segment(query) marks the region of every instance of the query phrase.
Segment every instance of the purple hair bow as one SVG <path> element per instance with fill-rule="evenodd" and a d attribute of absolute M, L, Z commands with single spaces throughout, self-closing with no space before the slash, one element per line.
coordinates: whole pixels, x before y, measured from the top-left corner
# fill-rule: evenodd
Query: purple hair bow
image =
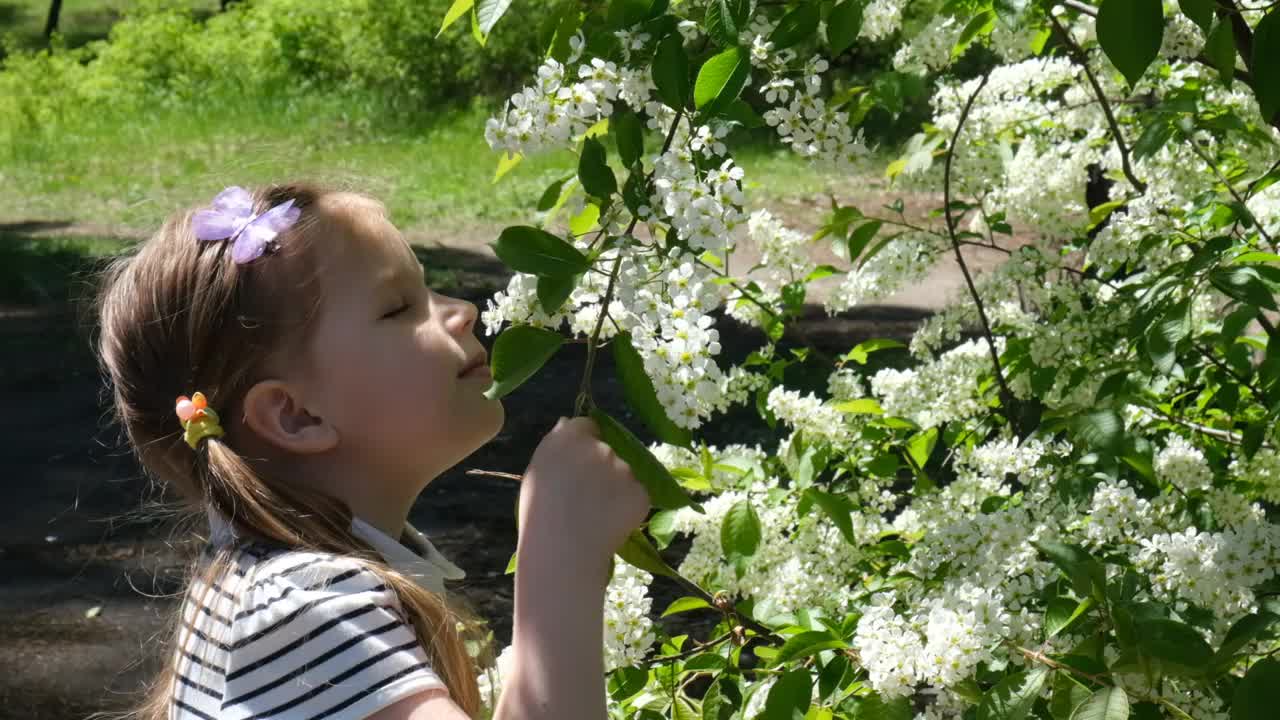
<path fill-rule="evenodd" d="M 238 186 L 232 186 L 225 189 L 216 196 L 210 209 L 198 211 L 193 217 L 194 232 L 199 241 L 232 240 L 232 259 L 238 264 L 251 262 L 272 248 L 277 235 L 293 225 L 300 216 L 300 209 L 295 207 L 293 198 L 257 215 L 253 214 L 253 199 L 249 192 Z"/>

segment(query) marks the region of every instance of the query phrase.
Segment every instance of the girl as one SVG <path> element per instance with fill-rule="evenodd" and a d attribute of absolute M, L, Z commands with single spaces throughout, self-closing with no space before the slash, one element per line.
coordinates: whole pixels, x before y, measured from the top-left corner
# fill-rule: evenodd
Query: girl
<path fill-rule="evenodd" d="M 170 665 L 153 685 L 137 716 L 150 719 L 351 718 L 459 720 L 481 712 L 475 669 L 463 642 L 468 615 L 449 601 L 441 580 L 462 575 L 405 521 L 413 501 L 430 481 L 493 437 L 503 421 L 502 406 L 482 395 L 490 381 L 485 352 L 473 333 L 476 307 L 425 288 L 422 267 L 379 203 L 364 196 L 293 184 L 249 193 L 233 186 L 217 196 L 211 206 L 171 217 L 154 237 L 109 269 L 99 300 L 100 354 L 120 421 L 145 470 L 210 517 L 212 539 L 187 589 Z M 521 488 L 511 667 L 494 718 L 603 718 L 602 609 L 610 557 L 648 512 L 647 495 L 622 461 L 599 440 L 592 422 L 581 418 L 559 422 L 535 451 Z"/>

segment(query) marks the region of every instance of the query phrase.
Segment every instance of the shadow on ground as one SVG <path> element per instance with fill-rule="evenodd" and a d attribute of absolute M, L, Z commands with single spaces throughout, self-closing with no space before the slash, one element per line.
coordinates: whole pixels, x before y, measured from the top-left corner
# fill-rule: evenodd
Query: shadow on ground
<path fill-rule="evenodd" d="M 89 342 L 92 332 L 75 302 L 87 295 L 102 258 L 67 250 L 45 237 L 57 227 L 28 223 L 0 224 L 0 408 L 0 472 L 7 502 L 0 509 L 0 657 L 0 713 L 36 720 L 81 718 L 90 712 L 124 708 L 158 665 L 158 642 L 175 607 L 191 534 L 154 504 L 158 498 L 117 440 Z M 561 415 L 570 414 L 584 359 L 583 346 L 567 346 L 538 377 L 505 400 L 508 420 L 503 432 L 491 443 L 428 487 L 412 513 L 412 520 L 469 573 L 457 589 L 489 620 L 502 643 L 510 637 L 512 586 L 504 571 L 517 538 L 513 519 L 518 487 L 508 481 L 465 475 L 469 467 L 519 474 L 539 439 Z M 872 308 L 831 319 L 814 306 L 798 325 L 811 343 L 834 355 L 869 337 L 907 337 L 924 314 L 917 309 Z M 479 303 L 507 282 L 505 269 L 491 257 L 463 250 L 418 248 L 441 290 Z M 708 442 L 762 442 L 770 434 L 749 411 L 739 411 L 706 428 Z M 608 353 L 602 353 L 595 391 L 602 406 L 635 427 L 613 377 Z M 758 333 L 725 321 L 721 334 L 726 359 L 740 358 L 760 343 Z M 654 608 L 663 608 L 678 594 L 675 588 L 659 588 Z M 811 385 L 821 387 L 826 378 L 814 374 Z"/>

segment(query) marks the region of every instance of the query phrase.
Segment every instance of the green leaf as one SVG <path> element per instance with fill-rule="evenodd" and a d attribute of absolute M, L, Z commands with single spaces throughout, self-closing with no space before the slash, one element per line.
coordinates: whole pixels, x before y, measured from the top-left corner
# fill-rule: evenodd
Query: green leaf
<path fill-rule="evenodd" d="M 586 272 L 591 265 L 583 254 L 563 239 L 537 228 L 529 226 L 511 226 L 503 230 L 493 248 L 496 255 L 513 270 L 540 276 L 566 277 Z"/>
<path fill-rule="evenodd" d="M 656 576 L 677 577 L 676 571 L 668 565 L 648 539 L 638 530 L 630 534 L 622 546 L 617 552 L 618 557 L 634 567 L 644 570 Z"/>
<path fill-rule="evenodd" d="M 688 106 L 690 93 L 689 62 L 683 46 L 682 36 L 678 33 L 672 33 L 658 44 L 652 65 L 652 79 L 663 102 L 674 109 L 682 109 Z"/>
<path fill-rule="evenodd" d="M 649 0 L 611 0 L 607 11 L 606 22 L 611 28 L 620 29 L 628 28 L 645 20 L 649 12 L 650 4 Z"/>
<path fill-rule="evenodd" d="M 828 517 L 839 530 L 844 538 L 852 545 L 857 546 L 858 542 L 854 534 L 851 515 L 855 508 L 847 496 L 823 491 L 811 487 L 804 490 L 804 496 L 812 500 Z"/>
<path fill-rule="evenodd" d="M 847 243 L 849 258 L 850 262 L 855 262 L 880 230 L 883 224 L 881 220 L 873 220 L 861 225 L 850 233 Z"/>
<path fill-rule="evenodd" d="M 1212 285 L 1229 296 L 1239 301 L 1273 310 L 1279 309 L 1274 296 L 1255 268 L 1247 266 L 1235 266 L 1231 267 L 1219 267 L 1210 273 L 1209 278 Z"/>
<path fill-rule="evenodd" d="M 1196 23 L 1205 34 L 1210 33 L 1215 17 L 1216 0 L 1179 0 L 1178 5 L 1184 15 Z"/>
<path fill-rule="evenodd" d="M 751 0 L 709 0 L 703 25 L 706 32 L 718 45 L 725 47 L 738 44 L 741 31 L 746 28 L 751 13 Z"/>
<path fill-rule="evenodd" d="M 983 697 L 978 707 L 977 720 L 1024 720 L 1038 697 L 1049 674 L 1047 668 L 1037 667 L 1029 671 L 1024 671 L 1005 676 L 989 691 Z"/>
<path fill-rule="evenodd" d="M 562 178 L 552 183 L 544 190 L 537 203 L 536 208 L 539 212 L 547 212 L 557 205 L 563 193 L 564 184 L 570 180 L 572 176 L 568 177 Z"/>
<path fill-rule="evenodd" d="M 725 515 L 721 527 L 721 547 L 726 556 L 741 556 L 748 557 L 754 555 L 758 548 L 762 535 L 761 522 L 750 500 L 741 500 L 734 504 Z"/>
<path fill-rule="evenodd" d="M 474 0 L 455 0 L 445 14 L 440 27 L 436 35 L 438 38 L 449 27 L 453 24 L 470 10 L 474 4 Z"/>
<path fill-rule="evenodd" d="M 1204 54 L 1218 71 L 1221 81 L 1230 89 L 1234 78 L 1237 53 L 1230 21 L 1219 22 L 1208 35 L 1204 49 Z"/>
<path fill-rule="evenodd" d="M 859 699 L 857 703 L 856 720 L 910 720 L 916 715 L 908 698 L 899 697 L 892 700 L 886 700 L 879 695 L 873 694 Z"/>
<path fill-rule="evenodd" d="M 846 50 L 856 41 L 861 30 L 865 6 L 863 0 L 846 0 L 832 9 L 827 20 L 827 37 L 830 48 L 830 53 L 833 58 Z"/>
<path fill-rule="evenodd" d="M 1091 695 L 1089 689 L 1073 678 L 1069 672 L 1061 672 L 1054 675 L 1052 695 L 1049 707 L 1050 714 L 1053 720 L 1070 720 L 1071 716 L 1075 709 L 1085 702 Z"/>
<path fill-rule="evenodd" d="M 900 341 L 886 338 L 876 338 L 859 343 L 844 356 L 844 360 L 851 360 L 861 365 L 865 365 L 871 353 L 887 349 L 904 348 L 907 346 Z"/>
<path fill-rule="evenodd" d="M 883 415 L 884 412 L 878 401 L 873 398 L 862 398 L 853 400 L 838 402 L 833 406 L 835 410 L 846 413 L 855 414 L 878 415 Z"/>
<path fill-rule="evenodd" d="M 634 111 L 624 110 L 613 115 L 611 121 L 618 153 L 624 165 L 629 168 L 634 166 L 643 155 L 643 126 L 638 116 Z"/>
<path fill-rule="evenodd" d="M 1272 658 L 1266 658 L 1254 664 L 1236 687 L 1231 708 L 1230 720 L 1273 720 L 1277 709 L 1280 705 L 1280 662 Z"/>
<path fill-rule="evenodd" d="M 557 333 L 546 329 L 527 325 L 516 325 L 508 328 L 499 335 L 494 344 L 491 359 L 493 383 L 484 393 L 487 398 L 495 400 L 507 395 L 526 381 L 551 358 L 564 342 L 564 338 Z"/>
<path fill-rule="evenodd" d="M 1071 626 L 1090 609 L 1094 606 L 1093 596 L 1087 596 L 1083 601 L 1077 601 L 1063 597 L 1054 598 L 1047 606 L 1045 618 L 1045 625 L 1046 637 L 1054 637 Z"/>
<path fill-rule="evenodd" d="M 631 698 L 643 691 L 648 682 L 649 672 L 644 668 L 624 667 L 616 670 L 610 674 L 608 689 L 610 696 L 615 700 L 621 702 Z"/>
<path fill-rule="evenodd" d="M 1253 29 L 1252 66 L 1255 71 L 1255 93 L 1264 121 L 1269 123 L 1280 108 L 1280 78 L 1272 69 L 1280 66 L 1280 13 L 1272 11 L 1265 15 Z"/>
<path fill-rule="evenodd" d="M 494 176 L 491 182 L 495 185 L 523 160 L 523 154 L 517 153 L 504 152 L 500 158 L 496 167 Z"/>
<path fill-rule="evenodd" d="M 802 720 L 807 712 L 811 703 L 812 689 L 812 678 L 808 670 L 798 669 L 782 674 L 770 689 L 765 704 L 764 711 L 757 717 L 761 720 Z"/>
<path fill-rule="evenodd" d="M 1078 416 L 1073 423 L 1075 432 L 1078 437 L 1087 447 L 1113 454 L 1120 450 L 1124 437 L 1124 423 L 1118 412 L 1112 409 L 1101 409 Z"/>
<path fill-rule="evenodd" d="M 1174 125 L 1162 117 L 1158 117 L 1147 125 L 1143 132 L 1135 142 L 1133 148 L 1133 155 L 1135 159 L 1142 159 L 1155 155 L 1171 139 L 1174 133 Z"/>
<path fill-rule="evenodd" d="M 590 195 L 600 198 L 607 198 L 617 191 L 617 182 L 612 170 L 607 163 L 605 148 L 599 140 L 593 137 L 589 137 L 584 140 L 578 167 L 578 175 L 584 189 Z"/>
<path fill-rule="evenodd" d="M 817 3 L 802 3 L 783 16 L 769 38 L 769 42 L 773 42 L 775 50 L 781 50 L 792 46 L 804 39 L 811 37 L 816 34 L 820 17 L 819 7 Z"/>
<path fill-rule="evenodd" d="M 1280 616 L 1266 611 L 1262 611 L 1245 616 L 1233 624 L 1215 655 L 1211 663 L 1215 672 L 1224 672 L 1230 669 L 1236 659 L 1235 654 L 1243 649 L 1269 629 L 1271 625 L 1280 620 Z"/>
<path fill-rule="evenodd" d="M 690 497 L 652 453 L 632 433 L 610 416 L 597 408 L 592 408 L 590 415 L 600 428 L 601 437 L 630 467 L 637 480 L 647 488 L 652 504 L 661 509 L 673 509 L 694 504 Z M 701 511 L 700 506 L 694 506 Z"/>
<path fill-rule="evenodd" d="M 1076 594 L 1082 597 L 1092 597 L 1100 602 L 1105 600 L 1106 575 L 1103 566 L 1086 551 L 1080 547 L 1051 540 L 1042 540 L 1032 544 L 1071 579 Z"/>
<path fill-rule="evenodd" d="M 771 664 L 778 665 L 797 659 L 810 656 L 824 650 L 849 647 L 847 643 L 832 635 L 830 631 L 807 631 L 791 636 L 787 640 L 774 658 Z"/>
<path fill-rule="evenodd" d="M 1097 691 L 1075 710 L 1071 716 L 1071 720 L 1128 720 L 1129 714 L 1129 703 L 1126 693 L 1121 687 L 1114 686 L 1103 688 Z"/>
<path fill-rule="evenodd" d="M 569 226 L 570 232 L 575 236 L 581 236 L 586 234 L 598 226 L 598 222 L 601 214 L 601 209 L 599 205 L 594 202 L 584 204 L 582 211 L 570 219 Z"/>
<path fill-rule="evenodd" d="M 939 434 L 937 427 L 914 434 L 909 438 L 906 444 L 906 449 L 909 456 L 915 463 L 918 468 L 924 468 L 932 454 L 938 440 Z"/>
<path fill-rule="evenodd" d="M 702 720 L 730 720 L 738 706 L 741 699 L 737 689 L 729 678 L 723 676 L 712 684 L 704 696 L 702 702 Z"/>
<path fill-rule="evenodd" d="M 1161 45 L 1165 21 L 1161 0 L 1105 0 L 1097 12 L 1096 31 L 1099 44 L 1109 59 L 1125 77 L 1131 87 L 1135 85 L 1158 54 Z"/>
<path fill-rule="evenodd" d="M 540 305 L 545 312 L 551 315 L 557 313 L 576 287 L 581 277 L 580 275 L 561 276 L 557 275 L 546 275 L 538 277 L 536 287 L 536 294 Z"/>
<path fill-rule="evenodd" d="M 652 380 L 644 369 L 644 361 L 633 345 L 629 334 L 623 332 L 612 341 L 612 350 L 618 376 L 621 381 L 628 404 L 644 424 L 663 442 L 688 448 L 692 440 L 692 432 L 673 423 L 658 399 Z"/>
<path fill-rule="evenodd" d="M 1158 662 L 1161 670 L 1167 674 L 1190 676 L 1202 674 L 1210 664 L 1213 654 L 1212 649 L 1196 629 L 1184 623 L 1164 618 L 1150 618 L 1136 621 L 1135 625 L 1141 657 Z"/>
<path fill-rule="evenodd" d="M 745 51 L 735 45 L 708 59 L 699 70 L 694 87 L 694 96 L 695 106 L 705 114 L 715 113 L 718 108 L 726 107 L 736 99 L 747 81 L 750 65 Z"/>
<path fill-rule="evenodd" d="M 712 606 L 702 598 L 698 597 L 686 596 L 673 601 L 662 614 L 661 617 L 667 617 L 667 616 L 699 609 L 711 608 Z"/>
<path fill-rule="evenodd" d="M 487 37 L 491 32 L 493 28 L 510 7 L 512 0 L 480 0 L 476 8 L 476 16 L 480 33 Z"/>
<path fill-rule="evenodd" d="M 974 15 L 963 29 L 952 50 L 952 56 L 957 58 L 962 56 L 974 39 L 979 36 L 989 35 L 995 25 L 997 18 L 995 11 L 989 8 L 981 11 Z"/>

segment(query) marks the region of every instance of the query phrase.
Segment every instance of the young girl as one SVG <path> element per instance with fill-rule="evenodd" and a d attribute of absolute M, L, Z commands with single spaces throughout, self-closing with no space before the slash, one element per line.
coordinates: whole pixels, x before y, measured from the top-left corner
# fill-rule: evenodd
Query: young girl
<path fill-rule="evenodd" d="M 503 422 L 503 407 L 482 395 L 491 380 L 484 350 L 473 334 L 476 307 L 425 288 L 422 267 L 379 203 L 364 196 L 293 184 L 253 192 L 228 187 L 207 207 L 173 215 L 156 235 L 110 269 L 99 300 L 100 352 L 120 421 L 145 470 L 210 517 L 211 541 L 187 589 L 170 666 L 156 681 L 137 715 L 149 719 L 352 718 L 459 720 L 481 712 L 475 672 L 460 627 L 469 617 L 450 602 L 441 581 L 462 576 L 405 518 L 425 485 L 493 437 Z M 521 487 L 511 667 L 494 718 L 603 718 L 602 609 L 610 557 L 648 512 L 648 497 L 622 461 L 599 440 L 593 423 L 582 418 L 559 422 L 536 449 Z"/>

